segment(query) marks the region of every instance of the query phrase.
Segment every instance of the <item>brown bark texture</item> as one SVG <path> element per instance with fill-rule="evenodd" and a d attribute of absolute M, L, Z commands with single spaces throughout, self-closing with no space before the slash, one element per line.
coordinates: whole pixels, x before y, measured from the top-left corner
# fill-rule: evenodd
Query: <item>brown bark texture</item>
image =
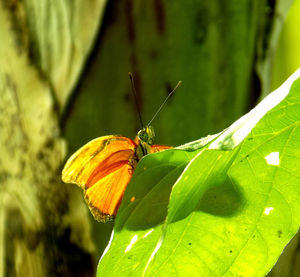
<path fill-rule="evenodd" d="M 96 34 L 104 5 L 104 1 L 47 1 L 0 1 L 0 154 L 0 276 L 92 276 L 95 267 L 92 255 L 95 249 L 90 236 L 90 227 L 86 210 L 77 191 L 61 182 L 60 173 L 66 150 L 65 143 L 60 134 L 59 117 L 76 82 L 89 52 Z"/>

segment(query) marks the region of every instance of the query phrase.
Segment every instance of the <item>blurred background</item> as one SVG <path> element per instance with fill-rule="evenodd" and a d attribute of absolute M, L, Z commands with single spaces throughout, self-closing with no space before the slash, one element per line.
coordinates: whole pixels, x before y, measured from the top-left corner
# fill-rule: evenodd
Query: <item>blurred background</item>
<path fill-rule="evenodd" d="M 134 75 L 138 104 L 144 123 L 148 123 L 160 105 L 180 79 L 183 83 L 172 96 L 152 124 L 156 132 L 156 143 L 176 146 L 221 131 L 252 108 L 266 95 L 276 88 L 300 66 L 300 0 L 245 0 L 241 1 L 201 0 L 152 0 L 148 1 L 134 0 L 107 1 L 103 0 L 40 0 L 0 0 L 0 209 L 0 276 L 94 276 L 97 263 L 108 242 L 113 224 L 96 222 L 90 214 L 78 186 L 61 183 L 61 170 L 67 157 L 88 141 L 96 137 L 111 134 L 121 134 L 133 138 L 141 127 L 128 76 L 130 70 Z M 299 276 L 300 268 L 299 244 L 297 235 L 286 248 L 281 258 L 269 276 Z"/>

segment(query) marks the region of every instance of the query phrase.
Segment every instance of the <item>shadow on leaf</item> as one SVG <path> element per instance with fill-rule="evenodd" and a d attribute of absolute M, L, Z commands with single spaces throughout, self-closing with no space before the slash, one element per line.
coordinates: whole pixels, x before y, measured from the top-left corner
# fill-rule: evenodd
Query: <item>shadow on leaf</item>
<path fill-rule="evenodd" d="M 241 191 L 237 185 L 233 185 L 231 181 L 227 178 L 223 184 L 209 189 L 205 192 L 203 196 L 200 200 L 197 209 L 199 211 L 222 217 L 231 217 L 240 212 L 244 206 L 245 200 L 243 196 Z"/>
<path fill-rule="evenodd" d="M 153 181 L 152 182 L 144 176 L 138 176 L 136 178 L 123 201 L 121 208 L 122 209 L 118 215 L 114 228 L 116 232 L 120 231 L 124 228 L 134 230 L 148 229 L 163 223 L 166 217 L 171 190 L 174 184 L 182 172 L 186 164 L 182 166 L 176 167 L 170 167 L 168 171 L 164 170 L 162 171 L 155 169 L 157 171 L 154 175 L 154 170 L 148 170 L 151 175 L 151 180 L 155 179 L 159 180 L 157 182 Z M 131 191 L 135 193 L 131 195 Z M 134 195 L 134 202 L 132 199 Z M 141 177 L 141 180 L 138 179 Z"/>

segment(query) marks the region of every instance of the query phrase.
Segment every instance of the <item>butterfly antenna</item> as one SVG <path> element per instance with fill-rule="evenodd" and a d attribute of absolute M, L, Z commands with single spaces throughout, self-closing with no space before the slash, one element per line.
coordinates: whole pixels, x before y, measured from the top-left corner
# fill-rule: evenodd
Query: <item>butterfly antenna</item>
<path fill-rule="evenodd" d="M 164 101 L 158 109 L 150 121 L 147 125 L 148 126 L 150 125 L 160 111 L 170 97 L 174 92 L 182 83 L 182 81 L 179 81 L 172 91 L 170 92 Z"/>
<path fill-rule="evenodd" d="M 132 91 L 135 99 L 135 102 L 139 118 L 141 126 L 142 129 L 144 126 L 142 119 L 141 114 L 138 103 L 137 95 L 135 87 L 134 82 L 133 76 L 131 72 L 127 73 L 129 74 L 129 79 L 130 77 Z"/>

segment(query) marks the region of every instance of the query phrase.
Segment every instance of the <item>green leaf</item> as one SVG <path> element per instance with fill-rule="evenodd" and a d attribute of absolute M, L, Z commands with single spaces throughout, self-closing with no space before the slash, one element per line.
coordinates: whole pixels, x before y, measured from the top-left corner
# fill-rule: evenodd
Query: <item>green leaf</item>
<path fill-rule="evenodd" d="M 111 241 L 98 266 L 98 276 L 130 276 L 134 272 L 136 276 L 263 276 L 272 268 L 285 246 L 298 230 L 300 221 L 300 143 L 300 130 L 299 126 L 300 108 L 300 71 L 297 71 L 277 90 L 264 99 L 259 105 L 228 128 L 207 145 L 199 143 L 199 150 L 192 142 L 193 148 L 167 150 L 161 153 L 146 156 L 138 165 L 132 181 L 129 185 L 117 217 Z"/>

